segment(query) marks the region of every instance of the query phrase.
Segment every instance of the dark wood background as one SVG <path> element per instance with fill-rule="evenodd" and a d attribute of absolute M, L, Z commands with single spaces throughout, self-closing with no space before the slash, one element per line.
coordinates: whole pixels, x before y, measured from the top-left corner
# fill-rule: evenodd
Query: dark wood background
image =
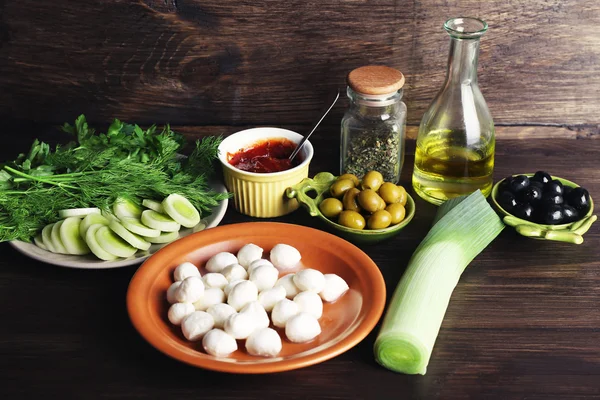
<path fill-rule="evenodd" d="M 114 117 L 141 123 L 166 123 L 209 127 L 273 125 L 309 127 L 332 89 L 345 87 L 345 76 L 352 68 L 371 63 L 392 65 L 405 73 L 409 124 L 418 124 L 424 111 L 444 79 L 449 39 L 441 25 L 451 16 L 470 15 L 485 19 L 491 27 L 482 40 L 479 72 L 480 84 L 497 125 L 548 125 L 558 127 L 558 133 L 587 138 L 599 134 L 600 92 L 600 2 L 593 0 L 464 0 L 356 0 L 290 1 L 174 0 L 160 1 L 24 0 L 0 2 L 0 118 L 56 124 L 72 120 L 81 112 L 94 122 L 106 122 Z M 326 124 L 335 132 L 346 102 L 340 102 Z M 537 131 L 554 135 L 555 129 Z M 11 135 L 5 128 L 0 135 Z"/>
<path fill-rule="evenodd" d="M 315 120 L 331 90 L 344 88 L 346 74 L 355 67 L 371 63 L 395 66 L 407 75 L 405 98 L 408 108 L 408 136 L 414 138 L 420 118 L 444 79 L 448 48 L 443 22 L 451 16 L 470 15 L 485 19 L 491 27 L 481 42 L 479 83 L 498 126 L 495 181 L 510 173 L 543 169 L 586 185 L 595 199 L 600 195 L 599 141 L 571 140 L 600 137 L 600 3 L 596 0 L 321 0 L 219 0 L 120 1 L 116 0 L 0 0 L 0 161 L 11 159 L 27 148 L 34 137 L 57 142 L 63 139 L 52 127 L 84 113 L 94 124 L 106 124 L 114 117 L 142 124 L 170 122 L 190 140 L 200 136 L 231 133 L 250 126 L 274 125 L 305 132 Z M 130 324 L 124 305 L 127 285 L 136 267 L 105 271 L 70 270 L 40 263 L 21 255 L 4 242 L 0 244 L 0 399 L 58 398 L 245 398 L 328 399 L 600 399 L 600 233 L 596 222 L 581 246 L 525 240 L 508 228 L 468 267 L 453 295 L 426 375 L 414 377 L 392 373 L 376 365 L 371 352 L 376 330 L 355 348 L 325 363 L 301 370 L 265 376 L 233 376 L 194 369 L 165 356 L 145 343 Z M 410 256 L 427 231 L 436 208 L 417 198 L 417 216 L 395 240 L 363 248 L 382 270 L 390 296 Z M 339 102 L 312 140 L 317 149 L 310 173 L 338 168 L 339 122 L 347 101 Z M 409 189 L 415 142 L 409 142 L 401 182 Z M 278 221 L 320 227 L 303 209 Z M 230 207 L 222 224 L 251 221 Z"/>

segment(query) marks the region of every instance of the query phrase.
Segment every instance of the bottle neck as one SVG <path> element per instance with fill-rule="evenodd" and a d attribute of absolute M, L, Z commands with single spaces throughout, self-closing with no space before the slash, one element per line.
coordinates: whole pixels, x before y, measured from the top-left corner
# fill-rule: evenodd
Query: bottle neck
<path fill-rule="evenodd" d="M 446 83 L 449 85 L 453 84 L 470 85 L 477 85 L 477 70 L 480 39 L 460 39 L 451 36 Z"/>

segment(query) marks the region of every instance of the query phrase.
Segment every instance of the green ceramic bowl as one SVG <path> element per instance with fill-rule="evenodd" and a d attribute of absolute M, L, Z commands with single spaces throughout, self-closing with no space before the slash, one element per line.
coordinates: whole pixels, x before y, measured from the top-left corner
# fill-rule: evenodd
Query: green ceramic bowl
<path fill-rule="evenodd" d="M 596 221 L 597 216 L 593 215 L 594 205 L 590 195 L 590 208 L 586 215 L 578 220 L 571 223 L 554 225 L 539 224 L 516 217 L 505 210 L 497 202 L 499 185 L 506 179 L 502 179 L 493 186 L 491 199 L 494 206 L 499 213 L 504 216 L 503 220 L 505 224 L 513 227 L 521 235 L 537 239 L 550 240 L 579 244 L 583 243 L 583 235 L 591 226 Z M 575 183 L 570 181 L 553 175 L 552 178 L 560 181 L 565 186 L 575 188 L 580 186 Z M 535 174 L 528 173 L 523 174 L 517 174 L 512 176 L 523 175 L 531 177 Z"/>
<path fill-rule="evenodd" d="M 288 198 L 296 198 L 300 204 L 306 208 L 311 216 L 316 216 L 325 223 L 330 231 L 343 238 L 351 242 L 358 244 L 373 244 L 390 238 L 398 234 L 413 219 L 415 212 L 415 204 L 413 199 L 407 192 L 406 214 L 405 219 L 398 224 L 384 229 L 374 230 L 365 229 L 361 230 L 345 227 L 325 217 L 321 212 L 319 208 L 319 203 L 328 196 L 330 186 L 336 180 L 336 176 L 328 172 L 317 173 L 314 178 L 306 178 L 296 185 L 286 189 L 286 194 Z M 310 196 L 311 193 L 315 195 Z"/>

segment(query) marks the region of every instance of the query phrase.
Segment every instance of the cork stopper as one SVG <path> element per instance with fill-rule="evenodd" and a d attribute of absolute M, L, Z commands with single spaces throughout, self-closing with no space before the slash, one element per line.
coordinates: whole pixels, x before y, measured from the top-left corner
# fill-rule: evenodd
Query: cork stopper
<path fill-rule="evenodd" d="M 348 74 L 347 80 L 348 84 L 353 91 L 361 94 L 370 95 L 382 95 L 394 93 L 403 87 L 405 81 L 405 77 L 400 71 L 390 67 L 373 65 L 369 66 L 365 66 L 355 69 Z"/>

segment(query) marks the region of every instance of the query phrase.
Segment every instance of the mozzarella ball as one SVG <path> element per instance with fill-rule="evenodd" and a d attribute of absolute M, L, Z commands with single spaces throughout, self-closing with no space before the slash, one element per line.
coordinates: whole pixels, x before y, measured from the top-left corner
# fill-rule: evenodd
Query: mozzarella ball
<path fill-rule="evenodd" d="M 232 264 L 238 263 L 236 256 L 229 252 L 220 252 L 209 259 L 205 266 L 206 270 L 209 272 L 220 272 L 226 267 Z"/>
<path fill-rule="evenodd" d="M 247 269 L 253 261 L 257 260 L 262 258 L 263 250 L 262 248 L 254 244 L 251 243 L 244 246 L 238 251 L 237 256 L 238 261 L 240 265 Z"/>
<path fill-rule="evenodd" d="M 272 288 L 278 280 L 279 272 L 275 267 L 268 265 L 262 265 L 252 270 L 250 274 L 250 279 L 257 287 L 259 291 L 261 291 Z"/>
<path fill-rule="evenodd" d="M 203 296 L 204 292 L 204 284 L 202 280 L 199 276 L 193 276 L 187 278 L 182 281 L 180 286 L 176 289 L 175 293 L 175 297 L 178 302 L 189 303 L 193 303 L 199 300 Z"/>
<path fill-rule="evenodd" d="M 221 329 L 213 329 L 207 332 L 203 338 L 202 343 L 204 350 L 209 354 L 218 357 L 225 357 L 237 350 L 237 343 L 235 339 Z"/>
<path fill-rule="evenodd" d="M 245 345 L 247 351 L 250 355 L 268 357 L 274 357 L 282 350 L 282 342 L 278 333 L 274 329 L 268 328 L 259 329 L 253 332 L 247 339 Z"/>
<path fill-rule="evenodd" d="M 225 300 L 225 296 L 224 292 L 220 289 L 216 288 L 209 288 L 204 291 L 204 295 L 197 301 L 193 303 L 196 310 L 201 311 L 206 311 L 210 307 L 217 304 L 223 303 Z"/>
<path fill-rule="evenodd" d="M 254 323 L 255 329 L 260 329 L 268 327 L 270 323 L 269 317 L 266 311 L 258 301 L 253 302 L 249 303 L 239 312 L 241 313 L 248 314 L 252 316 Z"/>
<path fill-rule="evenodd" d="M 248 274 L 245 268 L 239 264 L 233 264 L 224 268 L 221 272 L 229 282 L 236 280 L 245 280 L 248 278 Z"/>
<path fill-rule="evenodd" d="M 173 283 L 172 283 L 168 289 L 167 292 L 167 301 L 171 304 L 177 303 L 178 302 L 175 296 L 176 289 L 181 285 L 181 281 L 177 281 Z"/>
<path fill-rule="evenodd" d="M 229 283 L 227 279 L 223 274 L 219 273 L 206 273 L 202 278 L 206 288 L 215 288 L 222 289 Z"/>
<path fill-rule="evenodd" d="M 330 302 L 334 302 L 340 297 L 350 288 L 343 278 L 335 274 L 324 274 L 325 281 L 325 285 L 323 290 L 319 294 L 323 301 Z"/>
<path fill-rule="evenodd" d="M 294 278 L 295 274 L 293 273 L 282 277 L 277 281 L 275 286 L 280 286 L 284 288 L 286 292 L 286 297 L 289 299 L 293 299 L 300 291 L 294 282 L 293 278 Z"/>
<path fill-rule="evenodd" d="M 293 301 L 298 305 L 300 312 L 304 312 L 308 313 L 312 315 L 318 319 L 322 316 L 323 310 L 323 303 L 321 297 L 315 292 L 306 291 L 300 293 L 294 297 Z"/>
<path fill-rule="evenodd" d="M 229 295 L 234 286 L 243 281 L 245 280 L 241 279 L 237 279 L 239 280 L 234 280 L 229 283 L 223 290 L 226 296 L 230 296 Z"/>
<path fill-rule="evenodd" d="M 213 317 L 209 314 L 203 311 L 194 311 L 182 320 L 181 325 L 182 331 L 185 338 L 191 341 L 197 341 L 202 339 L 204 335 L 214 327 L 214 321 Z"/>
<path fill-rule="evenodd" d="M 282 286 L 275 286 L 275 287 L 263 291 L 259 293 L 258 298 L 258 302 L 262 305 L 264 309 L 268 312 L 272 311 L 273 308 L 277 302 L 285 298 L 286 298 L 286 289 Z"/>
<path fill-rule="evenodd" d="M 323 273 L 317 270 L 313 269 L 305 269 L 297 272 L 293 279 L 297 287 L 302 291 L 312 291 L 316 293 L 320 292 L 324 289 L 325 283 L 325 279 Z"/>
<path fill-rule="evenodd" d="M 317 319 L 309 313 L 301 312 L 289 319 L 286 324 L 285 329 L 286 338 L 295 343 L 301 343 L 309 341 L 313 339 L 321 333 L 321 328 Z"/>
<path fill-rule="evenodd" d="M 255 322 L 253 319 L 253 315 L 249 313 L 246 314 L 242 313 L 238 313 L 230 316 L 226 321 L 224 325 L 224 331 L 236 339 L 246 339 L 255 329 Z"/>
<path fill-rule="evenodd" d="M 247 270 L 247 273 L 250 275 L 254 269 L 260 266 L 266 265 L 274 267 L 272 263 L 269 261 L 265 259 L 259 259 L 254 261 L 250 264 L 250 265 Z"/>
<path fill-rule="evenodd" d="M 199 270 L 195 265 L 190 262 L 185 262 L 176 267 L 174 274 L 174 281 L 182 281 L 188 277 L 194 276 L 199 277 L 201 276 Z"/>
<path fill-rule="evenodd" d="M 207 312 L 213 317 L 214 321 L 214 327 L 217 328 L 222 329 L 226 320 L 232 315 L 236 313 L 235 309 L 229 305 L 225 303 L 222 303 L 213 305 L 207 309 Z"/>
<path fill-rule="evenodd" d="M 274 326 L 281 328 L 285 327 L 288 320 L 292 317 L 299 313 L 299 307 L 296 303 L 291 300 L 287 299 L 283 299 L 276 303 L 272 311 L 271 316 L 272 321 Z"/>
<path fill-rule="evenodd" d="M 229 294 L 227 302 L 230 305 L 237 311 L 239 311 L 245 306 L 249 303 L 257 300 L 258 296 L 258 290 L 256 286 L 253 282 L 249 281 L 241 281 L 232 288 Z"/>
<path fill-rule="evenodd" d="M 168 318 L 171 323 L 175 325 L 180 325 L 183 319 L 195 311 L 193 304 L 189 303 L 176 303 L 172 304 L 168 311 Z"/>
<path fill-rule="evenodd" d="M 278 244 L 273 247 L 270 253 L 270 260 L 276 268 L 283 271 L 292 269 L 297 266 L 301 259 L 301 255 L 299 251 L 295 248 L 289 245 L 285 244 Z"/>

